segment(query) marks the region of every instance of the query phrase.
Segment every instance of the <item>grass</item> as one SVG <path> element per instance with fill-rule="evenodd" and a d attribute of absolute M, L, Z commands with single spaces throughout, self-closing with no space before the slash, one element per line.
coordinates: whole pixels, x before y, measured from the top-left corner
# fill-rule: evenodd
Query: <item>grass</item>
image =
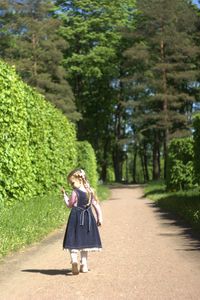
<path fill-rule="evenodd" d="M 110 197 L 111 193 L 111 192 L 108 187 L 109 186 L 103 185 L 98 185 L 97 190 L 97 194 L 100 201 L 106 200 Z"/>
<path fill-rule="evenodd" d="M 166 191 L 165 184 L 162 182 L 150 182 L 145 189 L 145 196 L 155 201 L 156 201 L 157 205 L 163 209 L 171 212 L 178 216 L 183 220 L 187 222 L 191 227 L 200 232 L 200 193 L 199 188 L 192 189 L 187 191 L 169 192 Z"/>
<path fill-rule="evenodd" d="M 66 221 L 69 211 L 65 206 L 60 195 L 55 192 L 45 196 L 32 199 L 26 202 L 17 202 L 14 206 L 1 209 L 0 216 L 0 258 L 4 256 L 10 252 L 15 251 L 25 246 L 33 243 L 40 240 L 48 234 L 48 233 L 62 225 Z"/>
<path fill-rule="evenodd" d="M 45 196 L 32 199 L 26 202 L 17 202 L 14 206 L 1 209 L 0 214 L 0 259 L 6 255 L 11 252 L 16 251 L 26 246 L 39 241 L 43 238 L 49 233 L 65 224 L 67 220 L 70 210 L 66 208 L 65 204 L 59 192 L 53 192 Z M 100 200 L 108 199 L 110 193 L 108 187 L 102 185 L 97 187 L 97 193 Z"/>

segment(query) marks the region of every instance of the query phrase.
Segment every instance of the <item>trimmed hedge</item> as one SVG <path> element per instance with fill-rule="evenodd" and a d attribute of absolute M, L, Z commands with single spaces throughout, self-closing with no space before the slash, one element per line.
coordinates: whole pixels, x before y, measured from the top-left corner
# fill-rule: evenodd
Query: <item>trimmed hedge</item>
<path fill-rule="evenodd" d="M 166 185 L 168 190 L 178 190 L 192 187 L 194 184 L 194 165 L 193 161 L 194 159 L 194 155 L 193 146 L 194 142 L 192 138 L 188 137 L 189 138 L 179 138 L 172 140 L 169 145 L 168 152 L 167 168 L 167 172 Z"/>
<path fill-rule="evenodd" d="M 184 191 L 170 192 L 166 192 L 165 184 L 161 180 L 160 182 L 156 181 L 156 182 L 147 183 L 149 184 L 145 187 L 145 196 L 155 201 L 156 201 L 156 206 L 158 206 L 165 211 L 172 212 L 176 220 L 178 215 L 180 219 L 185 221 L 189 225 L 196 230 L 197 229 L 200 233 L 200 209 L 199 192 L 199 188 L 192 189 Z"/>
<path fill-rule="evenodd" d="M 94 150 L 89 142 L 85 141 L 80 141 L 78 142 L 77 143 L 77 158 L 78 162 L 77 167 L 85 170 L 87 176 L 91 186 L 96 189 L 97 187 L 98 178 L 97 169 L 97 165 L 96 158 Z"/>
<path fill-rule="evenodd" d="M 197 181 L 197 182 L 200 186 L 200 114 L 197 114 L 194 119 L 193 123 L 194 131 L 193 135 L 194 137 L 194 167 L 195 177 Z"/>
<path fill-rule="evenodd" d="M 11 204 L 17 200 L 22 201 L 28 198 L 45 193 L 49 190 L 65 182 L 67 173 L 75 166 L 77 161 L 76 138 L 75 128 L 60 111 L 53 107 L 49 102 L 45 101 L 44 97 L 28 86 L 16 75 L 15 70 L 0 60 L 0 144 L 0 205 Z"/>

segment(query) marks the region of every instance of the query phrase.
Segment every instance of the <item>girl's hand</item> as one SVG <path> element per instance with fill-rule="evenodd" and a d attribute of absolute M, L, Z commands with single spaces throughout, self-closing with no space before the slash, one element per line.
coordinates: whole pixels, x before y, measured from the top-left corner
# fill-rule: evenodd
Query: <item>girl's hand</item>
<path fill-rule="evenodd" d="M 97 226 L 101 226 L 102 224 L 98 219 L 97 224 Z"/>
<path fill-rule="evenodd" d="M 61 191 L 61 193 L 64 194 L 65 192 L 65 190 L 62 186 Z"/>

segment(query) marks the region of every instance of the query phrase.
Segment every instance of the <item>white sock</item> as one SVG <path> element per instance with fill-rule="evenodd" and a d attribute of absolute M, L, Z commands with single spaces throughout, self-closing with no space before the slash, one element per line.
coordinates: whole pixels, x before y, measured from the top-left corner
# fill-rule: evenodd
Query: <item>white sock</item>
<path fill-rule="evenodd" d="M 87 263 L 88 251 L 81 251 L 80 253 L 81 259 L 81 263 L 82 265 L 86 265 L 87 267 Z"/>
<path fill-rule="evenodd" d="M 77 256 L 77 252 L 70 251 L 71 261 L 71 263 L 77 263 L 78 261 Z"/>

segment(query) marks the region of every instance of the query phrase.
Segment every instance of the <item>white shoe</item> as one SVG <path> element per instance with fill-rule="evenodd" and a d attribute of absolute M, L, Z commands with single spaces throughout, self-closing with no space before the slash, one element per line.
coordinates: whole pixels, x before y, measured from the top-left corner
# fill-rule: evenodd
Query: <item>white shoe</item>
<path fill-rule="evenodd" d="M 87 273 L 88 272 L 88 268 L 87 265 L 83 264 L 81 264 L 80 268 L 80 272 L 83 273 Z"/>
<path fill-rule="evenodd" d="M 78 275 L 79 273 L 78 267 L 78 263 L 74 262 L 73 264 L 72 262 L 72 274 L 74 275 Z"/>

